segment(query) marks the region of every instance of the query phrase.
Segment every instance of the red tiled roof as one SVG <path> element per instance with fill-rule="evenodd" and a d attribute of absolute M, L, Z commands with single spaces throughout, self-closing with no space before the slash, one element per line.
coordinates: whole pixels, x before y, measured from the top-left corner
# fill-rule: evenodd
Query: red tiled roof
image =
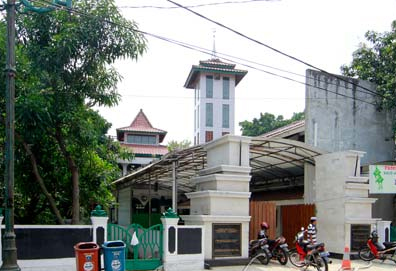
<path fill-rule="evenodd" d="M 159 134 L 160 136 L 160 142 L 162 142 L 167 132 L 163 130 L 159 129 L 153 127 L 147 117 L 144 113 L 142 109 L 141 108 L 139 112 L 137 115 L 130 125 L 130 126 L 119 128 L 116 129 L 118 141 L 119 139 L 120 141 L 123 135 L 123 132 L 133 132 L 146 133 L 150 133 Z"/>
<path fill-rule="evenodd" d="M 139 154 L 162 155 L 164 155 L 169 152 L 168 151 L 167 147 L 162 145 L 147 145 L 129 144 L 121 143 L 121 147 L 122 146 L 132 149 L 132 150 L 136 155 Z"/>

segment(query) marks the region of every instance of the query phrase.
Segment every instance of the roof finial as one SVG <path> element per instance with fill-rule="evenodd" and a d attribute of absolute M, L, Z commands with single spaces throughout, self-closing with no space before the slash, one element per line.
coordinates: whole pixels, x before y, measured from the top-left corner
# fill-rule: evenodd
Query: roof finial
<path fill-rule="evenodd" d="M 213 30 L 213 46 L 212 59 L 216 59 L 217 58 L 216 55 L 216 49 L 215 45 L 216 39 L 215 32 L 216 34 L 216 30 L 215 28 L 211 29 Z"/>

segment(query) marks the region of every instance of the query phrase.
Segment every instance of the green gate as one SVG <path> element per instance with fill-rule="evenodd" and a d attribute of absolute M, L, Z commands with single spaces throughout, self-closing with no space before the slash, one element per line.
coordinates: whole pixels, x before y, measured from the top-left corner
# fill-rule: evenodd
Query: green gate
<path fill-rule="evenodd" d="M 162 224 L 152 226 L 146 229 L 137 224 L 133 224 L 126 228 L 115 224 L 108 224 L 108 241 L 119 240 L 125 241 L 126 247 L 126 270 L 153 270 L 162 265 L 163 241 L 163 236 L 162 231 L 163 227 Z M 131 244 L 132 237 L 135 232 L 139 243 L 133 247 Z"/>

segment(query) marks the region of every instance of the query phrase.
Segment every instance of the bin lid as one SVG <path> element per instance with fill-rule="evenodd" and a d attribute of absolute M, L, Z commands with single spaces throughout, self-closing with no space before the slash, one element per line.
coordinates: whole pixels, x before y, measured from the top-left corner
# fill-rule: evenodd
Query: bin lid
<path fill-rule="evenodd" d="M 77 244 L 74 247 L 77 249 L 94 249 L 99 248 L 99 245 L 93 242 L 81 242 Z"/>
<path fill-rule="evenodd" d="M 104 245 L 101 246 L 106 247 L 124 247 L 126 246 L 124 242 L 121 240 L 117 240 L 113 241 L 109 241 L 102 244 Z"/>

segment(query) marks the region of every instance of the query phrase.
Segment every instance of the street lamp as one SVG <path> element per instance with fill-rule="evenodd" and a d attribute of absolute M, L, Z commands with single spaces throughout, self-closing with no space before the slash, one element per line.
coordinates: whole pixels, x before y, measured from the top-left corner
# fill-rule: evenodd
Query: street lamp
<path fill-rule="evenodd" d="M 15 110 L 15 78 L 16 74 L 15 55 L 15 29 L 16 7 L 15 0 L 7 0 L 6 6 L 7 22 L 6 64 L 5 70 L 6 80 L 6 124 L 5 169 L 5 196 L 5 233 L 3 237 L 2 255 L 3 261 L 1 268 L 2 271 L 9 270 L 21 271 L 17 263 L 17 253 L 14 228 L 14 152 Z M 54 9 L 55 6 L 62 6 L 71 7 L 71 0 L 62 1 L 60 0 L 53 0 L 52 6 L 44 7 L 38 7 L 27 0 L 21 0 L 27 11 L 39 12 L 40 13 L 48 12 Z"/>

